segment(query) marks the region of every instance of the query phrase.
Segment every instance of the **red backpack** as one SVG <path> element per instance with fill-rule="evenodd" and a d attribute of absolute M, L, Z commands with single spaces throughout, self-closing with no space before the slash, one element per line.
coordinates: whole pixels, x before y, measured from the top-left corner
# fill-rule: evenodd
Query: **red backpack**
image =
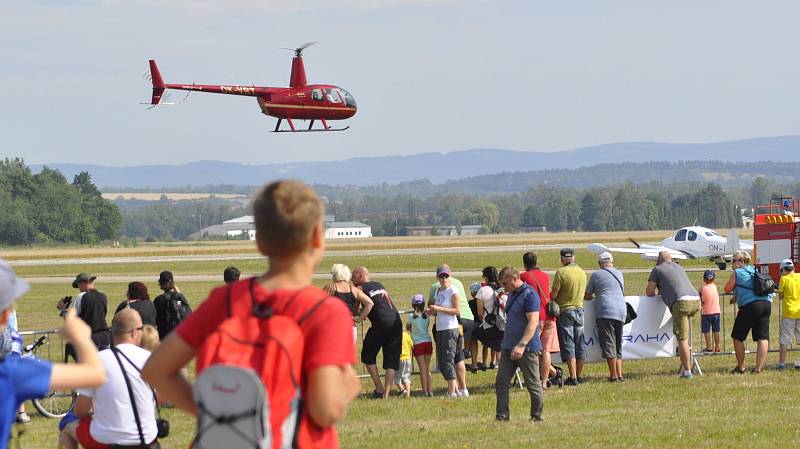
<path fill-rule="evenodd" d="M 309 440 L 309 418 L 302 408 L 302 366 L 304 346 L 304 336 L 300 326 L 328 296 L 312 286 L 298 291 L 280 306 L 280 310 L 274 310 L 270 301 L 257 302 L 253 296 L 254 279 L 233 284 L 226 291 L 227 318 L 206 339 L 196 355 L 198 379 L 194 389 L 194 397 L 198 407 L 197 433 L 192 445 L 193 449 L 276 449 L 306 447 Z M 317 294 L 318 299 L 312 302 L 296 300 Z M 303 304 L 311 304 L 302 311 Z"/>

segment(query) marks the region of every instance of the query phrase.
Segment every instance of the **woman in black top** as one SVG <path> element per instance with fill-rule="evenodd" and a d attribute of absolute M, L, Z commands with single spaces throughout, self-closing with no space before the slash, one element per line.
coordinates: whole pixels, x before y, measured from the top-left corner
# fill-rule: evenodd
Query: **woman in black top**
<path fill-rule="evenodd" d="M 334 264 L 331 269 L 332 282 L 323 288 L 329 295 L 334 296 L 342 300 L 348 307 L 354 319 L 353 330 L 354 344 L 357 338 L 356 324 L 366 319 L 373 306 L 373 301 L 360 289 L 353 286 L 351 282 L 351 272 L 348 266 L 343 264 Z"/>
<path fill-rule="evenodd" d="M 135 309 L 140 315 L 144 325 L 156 326 L 156 310 L 154 304 L 150 299 L 146 285 L 140 282 L 131 282 L 128 286 L 127 294 L 126 295 L 127 299 L 119 304 L 114 314 L 128 307 Z"/>

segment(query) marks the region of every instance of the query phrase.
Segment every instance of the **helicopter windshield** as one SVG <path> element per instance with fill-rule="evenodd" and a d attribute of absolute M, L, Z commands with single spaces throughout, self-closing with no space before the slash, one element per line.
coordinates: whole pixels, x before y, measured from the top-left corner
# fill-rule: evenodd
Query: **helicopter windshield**
<path fill-rule="evenodd" d="M 357 107 L 355 99 L 349 92 L 344 89 L 340 88 L 338 88 L 341 94 L 344 99 L 345 105 L 353 107 Z"/>

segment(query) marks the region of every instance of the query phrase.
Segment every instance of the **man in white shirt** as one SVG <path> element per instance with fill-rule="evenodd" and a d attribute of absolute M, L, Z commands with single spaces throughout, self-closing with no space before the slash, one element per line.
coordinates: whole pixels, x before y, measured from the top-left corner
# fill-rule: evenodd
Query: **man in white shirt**
<path fill-rule="evenodd" d="M 97 389 L 78 389 L 79 396 L 75 405 L 74 412 L 80 420 L 67 424 L 61 434 L 59 447 L 67 449 L 77 449 L 79 444 L 86 449 L 108 449 L 110 445 L 141 446 L 142 437 L 146 444 L 154 448 L 157 436 L 154 395 L 149 385 L 142 380 L 139 372 L 151 354 L 138 346 L 141 342 L 143 325 L 140 315 L 134 309 L 126 308 L 116 314 L 112 322 L 112 330 L 116 354 L 110 349 L 102 350 L 99 355 L 106 374 L 107 381 Z M 120 364 L 123 366 L 131 387 L 141 427 L 141 434 L 135 417 L 130 394 Z"/>

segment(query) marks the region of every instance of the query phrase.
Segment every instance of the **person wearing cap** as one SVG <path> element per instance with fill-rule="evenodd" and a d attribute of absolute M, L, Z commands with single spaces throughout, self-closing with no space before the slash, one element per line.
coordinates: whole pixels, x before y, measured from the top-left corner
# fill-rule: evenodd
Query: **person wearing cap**
<path fill-rule="evenodd" d="M 460 296 L 461 300 L 459 306 L 458 320 L 464 335 L 459 335 L 461 342 L 461 347 L 465 348 L 464 355 L 464 359 L 478 356 L 475 354 L 471 354 L 468 349 L 472 346 L 473 335 L 477 326 L 474 315 L 469 306 L 468 299 L 462 282 L 453 276 L 450 268 L 448 264 L 444 264 L 440 266 L 450 273 L 449 282 L 456 290 Z M 460 369 L 457 364 L 457 379 L 460 390 L 466 390 L 466 364 L 463 369 Z M 440 286 L 438 279 L 432 283 L 429 291 L 428 300 L 428 304 L 434 304 L 437 292 Z"/>
<path fill-rule="evenodd" d="M 673 320 L 673 332 L 677 341 L 681 365 L 681 372 L 680 377 L 684 379 L 692 379 L 692 356 L 689 341 L 689 321 L 700 309 L 700 299 L 694 287 L 682 267 L 673 261 L 671 253 L 667 251 L 661 251 L 658 255 L 655 267 L 651 271 L 645 291 L 647 297 L 654 297 L 658 293 L 664 303 L 671 312 Z"/>
<path fill-rule="evenodd" d="M 703 277 L 703 286 L 699 289 L 699 293 L 701 302 L 701 330 L 704 336 L 706 353 L 720 352 L 720 314 L 719 295 L 715 279 L 715 272 L 712 270 L 705 270 Z M 714 346 L 711 345 L 712 337 L 711 332 L 713 331 Z"/>
<path fill-rule="evenodd" d="M 452 285 L 450 280 L 451 274 L 449 266 L 444 265 L 437 267 L 436 274 L 440 286 L 437 290 L 434 304 L 428 307 L 428 313 L 436 317 L 436 330 L 435 334 L 437 362 L 441 373 L 447 384 L 447 397 L 468 397 L 469 393 L 466 387 L 461 388 L 457 379 L 457 370 L 466 371 L 464 363 L 463 342 L 460 336 L 458 318 L 461 302 L 466 303 L 466 298 L 461 296 L 458 290 Z"/>
<path fill-rule="evenodd" d="M 411 324 L 411 333 L 413 346 L 412 353 L 419 367 L 421 387 L 426 397 L 433 397 L 431 381 L 430 363 L 432 352 L 432 345 L 430 333 L 429 317 L 425 310 L 425 297 L 418 293 L 413 296 L 411 301 L 413 312 L 409 314 L 408 319 Z"/>
<path fill-rule="evenodd" d="M 87 324 L 78 318 L 75 309 L 67 310 L 61 332 L 65 339 L 71 343 L 79 357 L 77 363 L 72 364 L 52 363 L 48 361 L 33 359 L 24 359 L 18 356 L 0 356 L 0 425 L 0 449 L 6 449 L 8 445 L 7 436 L 11 434 L 11 429 L 20 405 L 26 400 L 45 397 L 51 389 L 92 388 L 102 385 L 105 381 L 105 374 L 95 346 L 91 339 L 91 330 Z M 29 290 L 29 284 L 16 276 L 13 270 L 5 260 L 0 259 L 0 333 L 5 329 L 17 301 Z"/>
<path fill-rule="evenodd" d="M 544 404 L 543 391 L 539 371 L 539 356 L 542 349 L 538 326 L 540 307 L 540 300 L 536 291 L 520 279 L 519 273 L 514 267 L 506 266 L 499 272 L 499 281 L 509 296 L 505 308 L 507 319 L 501 347 L 501 354 L 495 382 L 496 398 L 496 421 L 508 421 L 510 417 L 509 392 L 510 383 L 518 368 L 522 372 L 526 388 L 530 398 L 530 422 L 541 422 Z"/>
<path fill-rule="evenodd" d="M 595 315 L 599 341 L 603 357 L 606 359 L 609 371 L 608 382 L 624 382 L 622 371 L 622 332 L 627 310 L 624 294 L 624 280 L 622 272 L 613 267 L 613 255 L 608 252 L 603 252 L 598 255 L 599 269 L 592 274 L 587 285 L 585 293 L 585 300 L 595 300 Z"/>
<path fill-rule="evenodd" d="M 552 299 L 559 305 L 560 313 L 556 321 L 561 360 L 567 363 L 570 377 L 563 384 L 575 386 L 585 381 L 581 375 L 585 359 L 586 347 L 584 339 L 584 311 L 583 304 L 587 282 L 586 272 L 575 263 L 574 250 L 570 248 L 564 248 L 559 251 L 562 267 L 558 269 L 553 278 L 550 295 Z"/>
<path fill-rule="evenodd" d="M 239 280 L 241 274 L 240 270 L 233 266 L 228 266 L 223 272 L 223 279 L 226 285 L 227 284 L 233 283 Z"/>
<path fill-rule="evenodd" d="M 372 399 L 389 398 L 396 373 L 400 365 L 400 357 L 402 350 L 402 341 L 403 325 L 398 310 L 384 286 L 380 282 L 372 281 L 368 269 L 363 266 L 358 266 L 352 272 L 352 284 L 357 287 L 372 300 L 373 306 L 367 316 L 371 324 L 362 341 L 361 360 L 369 373 L 375 387 L 371 396 Z M 382 366 L 385 371 L 384 383 L 381 382 L 377 366 L 377 354 L 382 351 L 383 358 Z"/>
<path fill-rule="evenodd" d="M 184 319 L 192 312 L 188 299 L 182 294 L 180 290 L 175 284 L 172 272 L 168 271 L 162 271 L 159 276 L 158 282 L 163 293 L 155 298 L 153 302 L 156 310 L 156 326 L 158 330 L 160 339 L 163 341 L 177 326 Z"/>
<path fill-rule="evenodd" d="M 778 370 L 785 369 L 785 361 L 787 352 L 793 337 L 797 343 L 800 343 L 800 274 L 796 273 L 794 268 L 794 264 L 791 259 L 786 259 L 781 262 L 781 276 L 778 291 L 778 295 L 781 302 L 781 312 L 782 316 L 780 324 L 780 335 L 779 342 L 780 346 Z"/>
<path fill-rule="evenodd" d="M 81 273 L 76 276 L 72 283 L 72 287 L 79 289 L 79 294 L 74 297 L 71 305 L 76 311 L 78 317 L 88 324 L 92 331 L 92 340 L 100 351 L 109 347 L 111 343 L 111 337 L 106 319 L 108 306 L 107 296 L 95 288 L 95 281 L 97 277 L 86 273 Z M 68 343 L 65 348 L 65 361 L 70 355 L 76 360 L 74 348 Z M 57 305 L 58 309 L 64 312 L 68 307 L 63 298 Z"/>
<path fill-rule="evenodd" d="M 783 215 L 794 217 L 794 214 L 791 208 L 791 204 L 789 200 L 785 199 L 784 201 L 783 199 L 783 209 L 782 211 Z"/>

